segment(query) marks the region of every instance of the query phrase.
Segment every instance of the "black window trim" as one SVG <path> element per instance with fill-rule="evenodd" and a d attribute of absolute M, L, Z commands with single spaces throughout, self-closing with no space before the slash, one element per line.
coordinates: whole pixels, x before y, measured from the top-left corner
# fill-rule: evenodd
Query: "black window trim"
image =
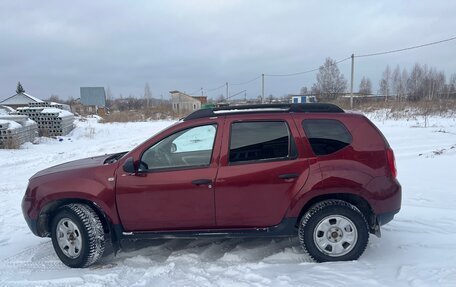
<path fill-rule="evenodd" d="M 144 153 L 148 150 L 153 146 L 165 139 L 173 135 L 182 131 L 191 129 L 203 126 L 207 126 L 210 125 L 215 126 L 216 130 L 214 137 L 213 145 L 211 151 L 211 156 L 209 162 L 209 164 L 205 165 L 197 165 L 177 167 L 159 168 L 154 169 L 150 169 L 138 171 L 138 173 L 142 174 L 149 173 L 163 172 L 172 171 L 176 171 L 194 169 L 201 169 L 210 167 L 213 159 L 213 153 L 217 136 L 219 131 L 217 122 L 209 122 L 207 123 L 202 123 L 197 125 L 184 128 L 170 134 L 164 137 L 150 145 L 145 149 L 142 152 L 139 158 L 138 162 L 141 162 Z"/>
<path fill-rule="evenodd" d="M 299 156 L 299 152 L 288 122 L 286 120 L 276 119 L 273 120 L 269 119 L 259 119 L 257 120 L 240 120 L 232 121 L 230 125 L 229 140 L 227 158 L 228 162 L 228 166 L 232 166 L 248 164 L 252 164 L 272 162 L 291 160 L 296 160 Z M 291 152 L 291 144 L 294 143 L 296 152 L 294 156 L 289 155 L 285 157 L 271 158 L 267 159 L 239 161 L 235 162 L 230 162 L 229 158 L 231 147 L 232 128 L 233 124 L 240 123 L 253 123 L 256 122 L 280 122 L 285 123 L 288 133 L 290 140 L 289 139 L 288 154 L 292 153 Z"/>

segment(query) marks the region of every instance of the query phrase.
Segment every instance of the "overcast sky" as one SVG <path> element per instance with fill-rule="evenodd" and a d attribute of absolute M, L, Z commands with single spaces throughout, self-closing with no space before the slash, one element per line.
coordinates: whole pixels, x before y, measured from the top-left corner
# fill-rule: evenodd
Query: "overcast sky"
<path fill-rule="evenodd" d="M 143 95 L 145 83 L 149 83 L 154 97 L 158 98 L 162 95 L 167 99 L 169 90 L 181 90 L 190 93 L 202 88 L 211 89 L 227 83 L 238 83 L 252 79 L 262 74 L 292 73 L 319 67 L 327 56 L 337 60 L 349 57 L 351 53 L 362 54 L 416 45 L 456 36 L 456 1 L 214 1 L 35 1 L 1 0 L 0 5 L 0 100 L 13 95 L 19 80 L 28 93 L 40 98 L 48 98 L 52 93 L 63 98 L 79 97 L 79 86 L 100 86 L 109 87 L 114 96 Z M 409 68 L 416 62 L 430 65 L 449 74 L 456 72 L 456 41 L 406 52 L 355 60 L 355 91 L 362 75 L 371 78 L 376 92 L 381 73 L 387 64 Z M 302 86 L 311 86 L 315 79 L 315 73 L 291 77 L 265 77 L 265 94 L 279 95 L 298 93 Z M 248 97 L 257 97 L 261 92 L 260 79 L 247 85 L 229 86 L 232 93 L 246 89 Z M 350 60 L 338 65 L 347 80 L 350 76 Z M 206 94 L 212 98 L 226 91 L 222 88 Z"/>

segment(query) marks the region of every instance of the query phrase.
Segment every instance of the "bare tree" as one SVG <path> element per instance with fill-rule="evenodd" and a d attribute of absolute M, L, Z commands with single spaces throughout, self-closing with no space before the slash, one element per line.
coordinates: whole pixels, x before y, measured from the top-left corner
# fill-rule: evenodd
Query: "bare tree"
<path fill-rule="evenodd" d="M 391 91 L 394 96 L 395 96 L 396 100 L 398 100 L 400 99 L 402 80 L 402 76 L 401 71 L 399 65 L 397 65 L 395 69 L 393 71 L 391 77 Z"/>
<path fill-rule="evenodd" d="M 58 95 L 52 94 L 51 95 L 47 100 L 49 102 L 61 103 L 63 102 L 59 97 Z"/>
<path fill-rule="evenodd" d="M 323 99 L 327 99 L 331 100 L 336 98 L 336 96 L 341 94 L 345 92 L 347 88 L 347 82 L 344 77 L 341 73 L 337 66 L 336 61 L 328 57 L 322 66 L 320 66 L 319 71 L 316 77 L 316 83 L 313 84 L 312 89 L 312 93 L 317 94 Z"/>
<path fill-rule="evenodd" d="M 266 98 L 267 103 L 272 103 L 276 98 L 271 94 Z"/>
<path fill-rule="evenodd" d="M 409 76 L 409 75 L 406 69 L 405 68 L 402 70 L 401 81 L 401 92 L 399 96 L 399 100 L 403 100 L 407 98 L 407 83 Z"/>
<path fill-rule="evenodd" d="M 415 101 L 420 99 L 424 97 L 424 94 L 422 89 L 423 75 L 423 69 L 420 64 L 416 63 L 413 68 L 407 81 L 407 87 L 408 99 Z"/>
<path fill-rule="evenodd" d="M 111 89 L 110 91 L 110 87 L 108 87 L 106 93 L 106 97 L 108 100 L 112 100 L 113 95 L 112 94 Z"/>
<path fill-rule="evenodd" d="M 300 95 L 305 95 L 309 93 L 308 90 L 307 86 L 305 86 L 301 88 L 300 91 Z"/>
<path fill-rule="evenodd" d="M 402 71 L 398 65 L 391 73 L 389 66 L 386 67 L 379 82 L 380 88 L 379 92 L 387 98 L 395 96 L 397 100 L 401 100 L 405 99 L 413 101 L 418 101 L 422 100 L 431 101 L 438 97 L 449 97 L 451 91 L 456 89 L 456 74 L 452 75 L 447 85 L 445 73 L 427 65 L 423 65 L 416 63 L 409 74 L 405 67 Z"/>
<path fill-rule="evenodd" d="M 372 94 L 372 84 L 370 79 L 363 76 L 363 77 L 361 80 L 359 87 L 359 93 L 367 95 Z"/>
<path fill-rule="evenodd" d="M 144 93 L 144 98 L 146 102 L 146 106 L 148 110 L 150 107 L 151 100 L 152 96 L 152 92 L 151 94 L 149 83 L 147 83 L 145 84 Z"/>
<path fill-rule="evenodd" d="M 438 71 L 434 68 L 431 68 L 427 76 L 428 80 L 427 84 L 428 84 L 427 88 L 429 92 L 428 93 L 428 99 L 431 100 L 443 94 L 444 92 L 446 79 L 445 81 L 445 75 L 443 71 Z"/>
<path fill-rule="evenodd" d="M 224 102 L 225 100 L 225 98 L 223 94 L 219 94 L 221 95 L 217 96 L 216 101 L 215 99 L 216 103 Z"/>
<path fill-rule="evenodd" d="M 72 96 L 71 96 L 65 101 L 60 102 L 66 104 L 67 104 L 71 106 L 72 105 L 76 104 L 77 102 L 77 100 Z"/>
<path fill-rule="evenodd" d="M 106 106 L 107 108 L 111 108 L 113 104 L 113 97 L 112 93 L 110 89 L 110 87 L 108 87 L 106 93 Z"/>
<path fill-rule="evenodd" d="M 456 73 L 454 73 L 450 76 L 449 83 L 450 91 L 453 92 L 455 92 L 456 90 Z"/>
<path fill-rule="evenodd" d="M 384 97 L 385 95 L 385 100 L 388 100 L 389 94 L 390 96 L 391 86 L 391 70 L 388 64 L 382 75 L 382 77 L 379 84 L 380 92 Z"/>

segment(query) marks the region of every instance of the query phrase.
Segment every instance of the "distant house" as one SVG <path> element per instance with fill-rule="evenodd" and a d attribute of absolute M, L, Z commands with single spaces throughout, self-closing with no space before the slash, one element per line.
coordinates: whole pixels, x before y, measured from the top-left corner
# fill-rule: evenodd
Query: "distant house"
<path fill-rule="evenodd" d="M 186 115 L 196 110 L 201 109 L 202 105 L 207 104 L 207 97 L 203 96 L 191 96 L 179 91 L 170 91 L 171 99 L 172 106 L 173 112 L 179 115 Z"/>
<path fill-rule="evenodd" d="M 106 95 L 104 87 L 81 87 L 80 90 L 80 103 L 86 106 L 92 106 L 105 107 L 106 105 Z"/>
<path fill-rule="evenodd" d="M 312 95 L 291 95 L 291 103 L 312 103 L 317 102 L 316 96 Z"/>
<path fill-rule="evenodd" d="M 25 107 L 29 105 L 30 104 L 39 103 L 43 103 L 44 101 L 35 97 L 32 96 L 24 92 L 22 92 L 14 95 L 0 102 L 0 105 L 7 106 L 8 106 L 15 109 L 19 107 Z"/>
<path fill-rule="evenodd" d="M 72 105 L 72 111 L 81 114 L 95 114 L 102 115 L 106 113 L 106 95 L 104 87 L 80 87 L 80 96 L 79 103 Z"/>

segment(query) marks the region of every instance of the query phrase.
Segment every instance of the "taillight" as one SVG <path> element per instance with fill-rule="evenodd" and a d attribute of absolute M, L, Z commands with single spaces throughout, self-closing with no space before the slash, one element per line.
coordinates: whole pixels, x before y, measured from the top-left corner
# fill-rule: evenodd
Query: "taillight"
<path fill-rule="evenodd" d="M 397 171 L 396 166 L 394 153 L 392 149 L 390 148 L 389 147 L 386 151 L 386 154 L 389 168 L 393 177 L 396 178 L 397 176 Z"/>

